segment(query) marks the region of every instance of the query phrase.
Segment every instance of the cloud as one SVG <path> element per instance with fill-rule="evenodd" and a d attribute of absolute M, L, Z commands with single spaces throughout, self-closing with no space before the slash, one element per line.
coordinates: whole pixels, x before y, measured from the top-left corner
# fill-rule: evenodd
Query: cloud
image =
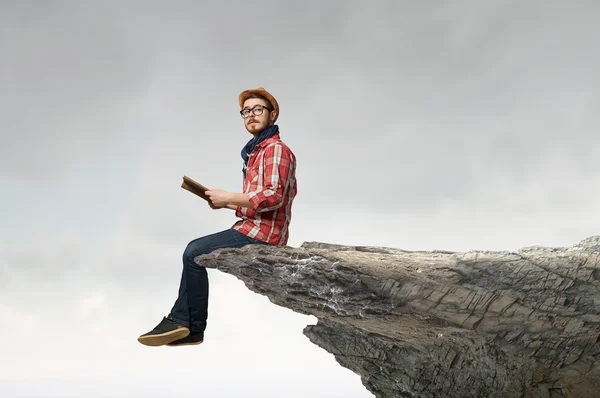
<path fill-rule="evenodd" d="M 443 200 L 469 200 L 477 186 L 488 185 L 486 179 L 505 174 L 525 184 L 540 165 L 550 174 L 562 173 L 547 155 L 558 148 L 577 163 L 572 173 L 597 172 L 590 143 L 597 141 L 598 120 L 593 110 L 600 101 L 599 93 L 590 84 L 600 63 L 600 59 L 592 49 L 598 31 L 589 17 L 591 9 L 553 6 L 515 11 L 509 2 L 487 8 L 483 5 L 469 8 L 448 3 L 434 10 L 417 7 L 379 10 L 375 7 L 355 10 L 342 37 L 347 47 L 334 48 L 326 58 L 329 66 L 322 71 L 328 78 L 318 84 L 310 102 L 302 103 L 285 127 L 299 155 L 299 192 L 315 191 L 323 194 L 314 205 L 338 203 L 348 206 L 397 207 L 427 211 Z M 304 148 L 303 141 L 308 139 L 319 144 Z M 372 25 L 376 13 L 378 24 Z"/>
<path fill-rule="evenodd" d="M 0 274 L 0 280 L 3 285 L 8 287 L 13 283 L 29 285 L 49 285 L 64 282 L 70 272 L 75 270 L 80 266 L 82 257 L 81 248 L 81 241 L 71 233 L 53 237 L 45 236 L 35 238 L 31 236 L 32 240 L 26 243 L 13 241 L 9 239 L 5 240 L 0 248 L 0 256 L 2 267 Z"/>
<path fill-rule="evenodd" d="M 235 219 L 232 212 L 209 210 L 205 203 L 179 187 L 184 174 L 209 186 L 237 190 L 241 185 L 240 149 L 249 138 L 237 113 L 237 96 L 243 89 L 262 85 L 273 92 L 282 106 L 280 125 L 282 136 L 298 156 L 298 195 L 294 207 L 290 246 L 313 240 L 347 244 L 392 246 L 407 249 L 517 249 L 525 245 L 569 245 L 597 232 L 599 171 L 596 159 L 599 95 L 593 84 L 600 62 L 595 45 L 600 39 L 594 3 L 549 2 L 539 5 L 505 1 L 481 3 L 467 0 L 429 4 L 397 2 L 287 3 L 219 4 L 99 4 L 55 2 L 33 7 L 25 4 L 3 5 L 0 14 L 0 49 L 3 55 L 0 77 L 4 95 L 0 101 L 0 172 L 4 188 L 1 206 L 7 210 L 0 249 L 0 318 L 12 344 L 1 349 L 0 356 L 14 358 L 10 368 L 4 367 L 1 394 L 58 395 L 106 395 L 92 386 L 108 385 L 126 395 L 164 396 L 178 391 L 161 387 L 163 380 L 207 375 L 201 387 L 181 384 L 181 392 L 197 391 L 218 397 L 244 388 L 245 394 L 315 396 L 369 396 L 359 380 L 300 334 L 311 319 L 274 306 L 228 275 L 211 271 L 210 342 L 199 349 L 203 360 L 165 372 L 150 364 L 180 362 L 180 352 L 147 350 L 133 339 L 159 321 L 173 303 L 180 276 L 182 251 L 189 240 L 229 227 Z"/>
<path fill-rule="evenodd" d="M 210 375 L 199 385 L 193 382 L 183 382 L 172 388 L 171 392 L 195 391 L 217 397 L 236 395 L 242 391 L 252 396 L 277 396 L 289 394 L 294 397 L 328 395 L 330 390 L 345 396 L 368 397 L 358 376 L 338 365 L 333 356 L 314 345 L 301 334 L 305 324 L 315 324 L 315 319 L 271 304 L 268 300 L 245 289 L 242 282 L 226 274 L 211 278 L 212 289 L 206 342 L 194 351 L 206 360 L 188 362 L 182 361 L 182 351 L 165 347 L 154 349 L 140 345 L 135 338 L 150 329 L 166 314 L 175 297 L 176 285 L 164 279 L 160 285 L 146 283 L 142 277 L 126 286 L 105 283 L 99 278 L 93 283 L 84 279 L 66 289 L 69 300 L 57 300 L 57 296 L 39 292 L 48 300 L 43 306 L 31 305 L 25 308 L 0 305 L 1 326 L 7 330 L 6 338 L 15 343 L 0 348 L 1 356 L 14 358 L 8 366 L 0 365 L 3 381 L 0 392 L 32 392 L 45 385 L 53 393 L 62 392 L 67 388 L 72 393 L 100 396 L 107 392 L 102 389 L 89 390 L 92 385 L 119 385 L 124 397 L 133 393 L 148 396 L 165 396 L 166 391 L 161 390 L 162 381 L 179 375 L 184 380 L 195 380 L 198 374 Z M 175 364 L 167 369 L 154 366 L 158 362 Z M 40 330 L 44 331 L 44 339 L 39 339 Z M 289 385 L 295 385 L 293 391 L 289 392 Z M 309 378 L 312 383 L 301 383 Z M 140 275 L 146 270 L 139 268 Z"/>
<path fill-rule="evenodd" d="M 92 10 L 81 4 L 54 3 L 37 8 L 21 5 L 3 7 L 1 29 L 3 40 L 0 44 L 4 61 L 0 67 L 0 82 L 5 93 L 0 101 L 3 144 L 0 149 L 0 169 L 3 173 L 29 179 L 43 179 L 56 173 L 61 174 L 84 159 L 87 154 L 109 148 L 123 131 L 148 85 L 151 57 L 130 33 L 125 20 L 114 10 L 103 8 Z"/>

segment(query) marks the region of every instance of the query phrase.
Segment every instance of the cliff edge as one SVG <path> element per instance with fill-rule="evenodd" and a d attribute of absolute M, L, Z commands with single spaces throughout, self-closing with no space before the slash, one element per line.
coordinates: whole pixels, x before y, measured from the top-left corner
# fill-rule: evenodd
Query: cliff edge
<path fill-rule="evenodd" d="M 305 328 L 304 333 L 311 341 L 334 355 L 338 363 L 360 375 L 364 386 L 377 397 L 484 397 L 488 398 L 541 397 L 600 397 L 600 236 L 593 236 L 566 248 L 529 247 L 513 252 L 478 251 L 460 252 L 438 251 L 410 251 L 393 248 L 368 246 L 346 246 L 308 241 L 299 248 L 252 245 L 239 249 L 221 249 L 195 259 L 198 264 L 231 274 L 242 280 L 250 290 L 268 297 L 273 303 L 303 314 L 316 315 L 318 322 Z"/>

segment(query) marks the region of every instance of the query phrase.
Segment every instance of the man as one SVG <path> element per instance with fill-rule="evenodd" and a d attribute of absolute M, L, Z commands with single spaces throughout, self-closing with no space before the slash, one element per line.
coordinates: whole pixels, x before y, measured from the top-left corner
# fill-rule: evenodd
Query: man
<path fill-rule="evenodd" d="M 212 209 L 231 208 L 240 219 L 226 230 L 190 241 L 183 254 L 183 268 L 178 297 L 169 314 L 151 331 L 138 337 L 140 343 L 151 346 L 167 345 L 172 346 L 195 345 L 203 342 L 207 316 L 209 286 L 207 272 L 203 266 L 195 263 L 194 259 L 198 256 L 209 253 L 220 248 L 239 248 L 249 244 L 264 244 L 276 246 L 285 246 L 288 242 L 292 203 L 297 191 L 295 174 L 296 162 L 295 156 L 288 146 L 280 139 L 279 128 L 275 123 L 279 115 L 279 105 L 273 96 L 263 88 L 259 88 L 243 91 L 239 96 L 240 112 L 247 130 L 254 137 L 242 148 L 243 170 L 243 192 L 234 193 L 219 189 L 212 189 L 206 192 L 210 199 L 209 204 Z"/>

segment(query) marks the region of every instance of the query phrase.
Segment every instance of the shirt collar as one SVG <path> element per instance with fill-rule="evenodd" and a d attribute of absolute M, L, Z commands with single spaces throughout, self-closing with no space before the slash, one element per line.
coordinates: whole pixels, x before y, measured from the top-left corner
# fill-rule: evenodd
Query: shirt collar
<path fill-rule="evenodd" d="M 275 133 L 274 135 L 263 141 L 256 145 L 258 147 L 262 148 L 280 139 L 280 137 L 279 133 Z"/>

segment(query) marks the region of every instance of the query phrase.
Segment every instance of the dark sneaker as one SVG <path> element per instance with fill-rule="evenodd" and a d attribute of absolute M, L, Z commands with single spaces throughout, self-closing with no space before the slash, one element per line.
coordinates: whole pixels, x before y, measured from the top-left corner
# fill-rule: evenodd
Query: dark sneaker
<path fill-rule="evenodd" d="M 151 331 L 138 337 L 138 341 L 142 344 L 150 346 L 161 346 L 186 337 L 188 336 L 190 332 L 188 328 L 170 320 L 163 316 L 163 320 Z"/>
<path fill-rule="evenodd" d="M 203 341 L 204 333 L 202 332 L 191 332 L 188 336 L 178 340 L 172 342 L 167 344 L 169 346 L 175 346 L 194 345 L 198 345 L 202 343 Z"/>

